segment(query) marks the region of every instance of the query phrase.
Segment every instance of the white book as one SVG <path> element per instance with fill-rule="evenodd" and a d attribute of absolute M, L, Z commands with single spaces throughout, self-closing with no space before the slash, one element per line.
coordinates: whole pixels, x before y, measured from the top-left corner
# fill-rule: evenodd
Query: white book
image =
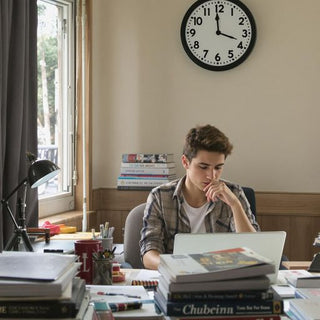
<path fill-rule="evenodd" d="M 141 169 L 145 168 L 152 169 L 162 169 L 175 168 L 175 162 L 159 163 L 137 163 L 121 162 L 121 168 L 134 168 Z"/>
<path fill-rule="evenodd" d="M 309 272 L 306 270 L 283 270 L 283 275 L 288 283 L 293 286 L 297 288 L 319 288 L 320 286 L 320 276 Z"/>
<path fill-rule="evenodd" d="M 42 281 L 20 280 L 10 280 L 8 279 L 0 280 L 0 296 L 13 297 L 30 297 L 34 296 L 53 297 L 59 297 L 63 294 L 64 290 L 68 287 L 78 272 L 80 263 L 75 263 L 57 279 L 53 281 Z M 45 256 L 48 253 L 44 253 Z"/>
<path fill-rule="evenodd" d="M 172 175 L 176 173 L 175 168 L 129 168 L 121 167 L 120 170 L 120 174 L 142 175 Z"/>
<path fill-rule="evenodd" d="M 173 180 L 165 179 L 123 179 L 118 178 L 117 182 L 117 186 L 142 186 L 155 187 L 169 182 Z"/>
<path fill-rule="evenodd" d="M 289 301 L 289 311 L 293 313 L 293 314 L 297 319 L 310 320 L 319 320 L 320 318 L 320 300 L 312 299 L 294 299 Z"/>

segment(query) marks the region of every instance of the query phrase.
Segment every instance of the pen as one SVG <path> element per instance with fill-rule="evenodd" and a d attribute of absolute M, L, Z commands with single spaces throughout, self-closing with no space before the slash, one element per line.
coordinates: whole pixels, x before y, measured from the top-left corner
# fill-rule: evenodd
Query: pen
<path fill-rule="evenodd" d="M 115 228 L 114 227 L 110 227 L 108 233 L 108 238 L 112 237 L 113 233 Z"/>
<path fill-rule="evenodd" d="M 100 238 L 103 238 L 104 236 L 104 225 L 102 224 L 100 224 Z"/>
<path fill-rule="evenodd" d="M 101 291 L 97 292 L 98 295 L 102 295 L 115 296 L 124 296 L 129 298 L 133 298 L 140 299 L 141 297 L 139 296 L 126 294 L 118 293 L 114 293 L 102 292 Z"/>
<path fill-rule="evenodd" d="M 130 310 L 140 309 L 142 307 L 142 303 L 140 302 L 138 302 L 134 301 L 136 302 L 120 303 L 108 303 L 110 308 L 112 312 L 116 312 Z"/>

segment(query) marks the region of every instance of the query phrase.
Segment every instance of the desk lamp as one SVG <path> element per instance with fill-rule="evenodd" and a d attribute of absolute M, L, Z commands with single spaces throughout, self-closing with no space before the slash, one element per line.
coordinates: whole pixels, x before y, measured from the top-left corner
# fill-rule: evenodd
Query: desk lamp
<path fill-rule="evenodd" d="M 14 232 L 4 250 L 8 250 L 17 249 L 21 239 L 22 239 L 27 250 L 33 251 L 31 243 L 27 233 L 25 222 L 25 215 L 26 201 L 27 189 L 28 183 L 31 188 L 36 188 L 48 181 L 54 177 L 60 172 L 60 168 L 55 164 L 48 160 L 36 160 L 35 156 L 31 153 L 27 153 L 27 157 L 31 164 L 28 170 L 28 174 L 7 197 L 1 200 L 1 204 L 5 207 L 8 212 L 15 227 Z M 23 194 L 23 198 L 18 199 L 19 224 L 17 222 L 13 214 L 8 202 L 11 197 L 14 195 L 23 184 L 24 189 Z"/>

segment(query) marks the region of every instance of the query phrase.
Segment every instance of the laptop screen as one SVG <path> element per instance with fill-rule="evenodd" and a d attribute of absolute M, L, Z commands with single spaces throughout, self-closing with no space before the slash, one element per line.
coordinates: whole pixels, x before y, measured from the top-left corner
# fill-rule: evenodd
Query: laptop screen
<path fill-rule="evenodd" d="M 282 231 L 260 231 L 262 232 L 230 233 L 232 232 L 224 233 L 180 233 L 175 236 L 173 253 L 178 254 L 195 253 L 220 250 L 241 247 L 247 247 L 261 255 L 274 261 L 277 273 L 268 275 L 272 283 L 276 283 L 277 278 L 282 256 L 286 236 L 286 232 Z"/>

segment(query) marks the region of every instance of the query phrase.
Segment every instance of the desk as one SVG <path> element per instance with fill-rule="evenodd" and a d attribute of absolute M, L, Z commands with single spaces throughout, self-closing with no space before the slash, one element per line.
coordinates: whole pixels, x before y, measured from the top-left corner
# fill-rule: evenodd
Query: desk
<path fill-rule="evenodd" d="M 47 243 L 44 241 L 37 241 L 31 244 L 35 252 L 44 252 L 44 250 L 52 250 L 53 252 L 74 253 L 74 242 L 79 239 L 76 238 L 70 239 L 64 239 L 54 240 L 57 238 L 51 237 L 51 240 Z M 115 258 L 114 260 L 121 264 L 124 262 L 123 248 L 123 244 L 113 244 L 113 246 L 117 248 L 116 249 L 114 253 L 115 254 Z M 92 238 L 92 233 L 91 236 Z"/>
<path fill-rule="evenodd" d="M 311 263 L 311 261 L 283 261 L 282 263 L 284 267 L 285 267 L 289 270 L 300 269 L 300 270 L 302 269 L 307 270 L 309 267 Z"/>

